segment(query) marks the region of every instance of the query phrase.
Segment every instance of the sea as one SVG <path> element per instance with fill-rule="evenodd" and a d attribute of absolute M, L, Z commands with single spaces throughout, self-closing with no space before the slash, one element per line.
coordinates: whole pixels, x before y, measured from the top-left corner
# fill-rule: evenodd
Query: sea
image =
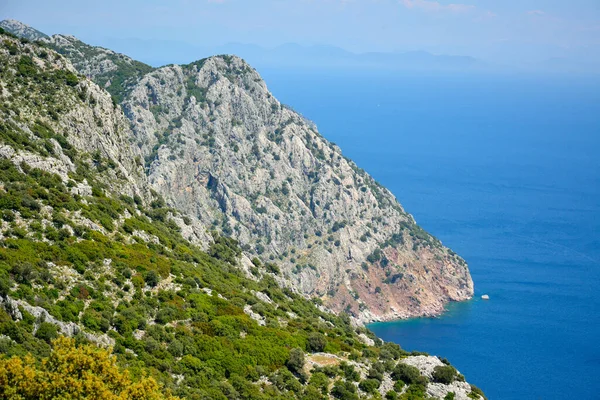
<path fill-rule="evenodd" d="M 450 304 L 442 316 L 372 324 L 368 327 L 384 340 L 396 342 L 405 349 L 422 351 L 447 358 L 472 383 L 483 389 L 489 399 L 600 399 L 600 78 L 523 74 L 478 74 L 311 70 L 265 70 L 260 70 L 270 89 L 279 99 L 315 122 L 323 135 L 391 191 L 423 227 L 467 260 L 475 283 L 475 296 L 471 301 Z M 481 300 L 483 294 L 489 295 L 490 300 Z"/>

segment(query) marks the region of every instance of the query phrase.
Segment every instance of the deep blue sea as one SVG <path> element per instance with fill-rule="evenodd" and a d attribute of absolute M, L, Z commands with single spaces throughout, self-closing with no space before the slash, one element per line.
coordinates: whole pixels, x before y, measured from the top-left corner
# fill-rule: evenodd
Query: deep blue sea
<path fill-rule="evenodd" d="M 375 324 L 369 327 L 383 339 L 399 343 L 404 349 L 425 351 L 448 358 L 473 383 L 481 387 L 491 399 L 600 399 L 600 81 L 564 77 L 436 75 L 278 71 L 261 71 L 271 89 L 278 98 L 316 122 L 321 133 L 389 189 L 422 226 L 468 260 L 475 284 L 476 297 L 472 301 L 451 305 L 443 317 Z M 490 301 L 480 300 L 481 294 L 489 294 Z"/>

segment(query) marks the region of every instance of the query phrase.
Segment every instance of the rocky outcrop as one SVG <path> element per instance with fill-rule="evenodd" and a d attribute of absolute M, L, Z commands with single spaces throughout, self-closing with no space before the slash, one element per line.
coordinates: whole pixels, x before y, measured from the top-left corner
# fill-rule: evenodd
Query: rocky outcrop
<path fill-rule="evenodd" d="M 65 182 L 69 179 L 69 173 L 75 173 L 77 167 L 67 155 L 71 147 L 89 156 L 89 163 L 106 165 L 101 176 L 106 185 L 116 192 L 132 196 L 137 195 L 148 199 L 149 188 L 142 164 L 141 152 L 131 143 L 132 136 L 128 121 L 119 108 L 113 102 L 109 94 L 92 81 L 76 75 L 77 71 L 68 60 L 53 52 L 49 52 L 36 45 L 14 41 L 14 47 L 28 53 L 33 67 L 38 73 L 47 74 L 49 80 L 69 78 L 68 90 L 59 93 L 49 87 L 30 87 L 25 89 L 18 78 L 22 73 L 14 75 L 10 69 L 18 68 L 24 59 L 11 56 L 9 49 L 1 47 L 0 55 L 8 68 L 0 74 L 2 78 L 2 98 L 10 102 L 12 109 L 3 110 L 3 119 L 4 123 L 30 137 L 48 136 L 53 147 L 46 158 L 23 150 L 15 150 L 9 146 L 4 146 L 0 151 L 4 157 L 26 162 L 53 173 L 59 173 Z"/>
<path fill-rule="evenodd" d="M 58 34 L 42 39 L 48 46 L 67 57 L 80 73 L 93 80 L 110 93 L 117 101 L 121 101 L 123 97 L 134 84 L 138 82 L 144 74 L 151 72 L 153 68 L 141 62 L 134 60 L 127 56 L 101 47 L 91 46 L 70 35 Z"/>
<path fill-rule="evenodd" d="M 19 21 L 11 19 L 0 21 L 0 27 L 6 31 L 19 37 L 34 41 L 43 39 L 48 37 L 47 35 Z"/>
<path fill-rule="evenodd" d="M 472 386 L 468 383 L 460 380 L 456 380 L 448 384 L 433 382 L 432 381 L 428 382 L 426 387 L 428 396 L 438 399 L 444 399 L 450 393 L 454 393 L 454 399 L 457 400 L 481 399 L 482 397 L 475 393 L 472 393 Z M 420 355 L 422 356 L 410 356 L 400 361 L 402 363 L 413 366 L 419 369 L 421 375 L 426 377 L 431 381 L 435 367 L 446 365 L 437 357 Z"/>
<path fill-rule="evenodd" d="M 292 285 L 306 294 L 321 297 L 336 311 L 347 310 L 364 322 L 436 314 L 442 311 L 446 302 L 469 299 L 473 292 L 473 285 L 465 262 L 416 225 L 391 193 L 342 154 L 339 148 L 323 138 L 312 124 L 274 98 L 257 72 L 242 60 L 232 56 L 218 56 L 187 65 L 162 67 L 144 76 L 125 99 L 123 107 L 131 122 L 138 146 L 144 155 L 150 184 L 176 208 L 199 220 L 204 224 L 234 237 L 265 262 L 274 261 L 282 265 L 285 276 Z"/>
<path fill-rule="evenodd" d="M 72 337 L 80 333 L 88 340 L 100 346 L 105 347 L 114 346 L 115 340 L 106 334 L 99 335 L 83 331 L 79 325 L 73 322 L 64 322 L 57 319 L 50 315 L 47 310 L 41 307 L 33 306 L 22 300 L 15 300 L 8 297 L 4 298 L 0 296 L 0 305 L 17 321 L 22 319 L 22 314 L 19 308 L 21 308 L 35 318 L 36 323 L 34 329 L 37 329 L 42 322 L 45 322 L 56 326 L 61 333 L 66 336 Z"/>

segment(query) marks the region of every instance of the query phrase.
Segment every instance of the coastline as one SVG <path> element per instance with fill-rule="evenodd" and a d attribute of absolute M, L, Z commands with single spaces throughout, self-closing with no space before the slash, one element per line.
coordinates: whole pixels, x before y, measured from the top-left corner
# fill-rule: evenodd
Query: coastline
<path fill-rule="evenodd" d="M 440 317 L 448 312 L 448 306 L 454 304 L 467 303 L 475 299 L 474 294 L 467 298 L 459 300 L 447 300 L 443 302 L 441 307 L 434 307 L 428 308 L 420 312 L 402 312 L 396 311 L 384 314 L 380 316 L 367 312 L 363 312 L 360 317 L 352 318 L 361 326 L 365 326 L 376 323 L 381 323 L 405 321 L 413 319 L 432 318 L 436 318 Z"/>

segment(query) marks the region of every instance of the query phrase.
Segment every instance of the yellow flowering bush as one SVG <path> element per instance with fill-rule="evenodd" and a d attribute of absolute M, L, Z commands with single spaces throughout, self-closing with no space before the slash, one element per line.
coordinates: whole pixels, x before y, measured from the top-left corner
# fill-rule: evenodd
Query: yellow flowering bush
<path fill-rule="evenodd" d="M 37 362 L 31 355 L 0 360 L 0 399 L 97 399 L 109 400 L 146 399 L 151 400 L 176 399 L 168 394 L 162 393 L 158 384 L 153 378 L 143 378 L 138 381 L 132 381 L 127 370 L 120 369 L 116 363 L 116 358 L 108 351 L 89 344 L 77 346 L 72 338 L 60 337 L 53 342 L 53 349 L 49 357 Z"/>

